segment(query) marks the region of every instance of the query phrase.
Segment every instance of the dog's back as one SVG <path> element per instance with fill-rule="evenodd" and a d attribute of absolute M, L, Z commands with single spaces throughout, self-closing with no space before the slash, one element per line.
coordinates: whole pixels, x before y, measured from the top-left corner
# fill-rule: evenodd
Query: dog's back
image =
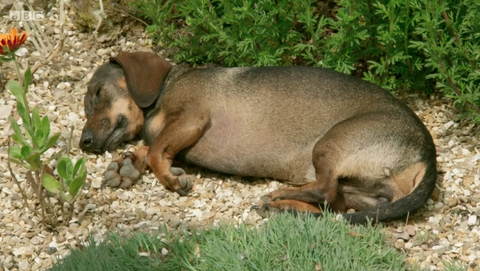
<path fill-rule="evenodd" d="M 380 146 L 383 142 L 381 135 L 386 134 L 399 144 L 392 152 L 398 152 L 401 145 L 405 162 L 396 161 L 400 164 L 410 164 L 410 157 L 420 157 L 422 150 L 417 147 L 417 143 L 429 144 L 428 133 L 421 122 L 411 110 L 381 88 L 364 81 L 326 69 L 303 67 L 266 67 L 264 68 L 227 68 L 193 69 L 176 78 L 174 82 L 166 82 L 165 100 L 174 105 L 174 100 L 189 97 L 189 106 L 208 107 L 211 114 L 211 123 L 199 141 L 186 152 L 187 161 L 218 171 L 234 174 L 276 178 L 301 183 L 315 179 L 312 157 L 313 147 L 334 125 L 352 117 L 367 114 L 378 114 L 382 120 L 367 128 L 377 132 L 378 136 L 363 139 L 359 133 L 360 145 L 365 141 L 374 142 Z M 163 104 L 162 109 L 169 111 L 169 104 Z"/>

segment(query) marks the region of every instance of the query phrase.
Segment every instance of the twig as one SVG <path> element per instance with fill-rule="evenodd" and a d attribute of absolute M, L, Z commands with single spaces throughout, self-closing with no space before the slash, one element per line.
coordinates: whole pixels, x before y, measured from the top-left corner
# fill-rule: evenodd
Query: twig
<path fill-rule="evenodd" d="M 38 39 L 37 35 L 35 35 L 35 33 L 30 26 L 29 23 L 25 23 L 24 26 L 27 31 L 27 32 L 31 33 L 30 37 L 32 38 L 28 40 L 31 40 L 36 48 L 40 51 L 45 51 L 45 45 L 43 44 L 41 39 Z M 20 11 L 24 11 L 23 5 L 20 5 L 19 1 L 14 1 L 13 3 L 16 9 Z"/>
<path fill-rule="evenodd" d="M 115 8 L 116 7 L 111 6 L 110 8 L 116 11 L 117 11 L 121 12 L 134 19 L 138 21 L 146 26 L 149 26 L 147 25 L 149 24 L 144 21 L 138 18 L 123 10 Z"/>
<path fill-rule="evenodd" d="M 43 65 L 51 61 L 55 56 L 58 52 L 62 50 L 64 42 L 64 37 L 62 33 L 61 35 L 61 39 L 55 48 L 53 52 L 52 50 L 47 56 L 45 60 L 38 62 L 31 68 L 31 73 L 33 74 Z"/>
<path fill-rule="evenodd" d="M 59 159 L 63 154 L 64 153 L 66 153 L 66 149 L 68 149 L 66 147 L 62 147 L 62 148 L 50 157 L 45 164 L 49 164 L 51 161 Z"/>
<path fill-rule="evenodd" d="M 97 26 L 93 33 L 96 34 L 97 34 L 100 27 L 102 23 L 104 18 L 106 18 L 106 14 L 105 14 L 103 6 L 103 2 L 102 0 L 98 0 L 100 8 L 100 10 L 95 11 L 94 14 L 95 18 L 99 21 L 98 22 Z"/>
<path fill-rule="evenodd" d="M 68 156 L 70 154 L 71 146 L 72 139 L 73 137 L 73 133 L 74 127 L 72 124 L 70 127 L 70 134 L 68 140 L 66 152 Z"/>
<path fill-rule="evenodd" d="M 34 209 L 30 208 L 28 203 L 26 194 L 17 178 L 13 171 L 11 167 L 10 158 L 10 138 L 8 138 L 7 158 L 7 165 L 12 178 L 16 184 L 19 189 L 21 194 L 24 201 L 25 207 L 26 207 L 32 211 L 33 211 L 35 215 L 40 216 L 38 212 Z"/>
<path fill-rule="evenodd" d="M 47 225 L 45 217 L 45 205 L 43 195 L 43 187 L 42 183 L 38 183 L 37 186 L 37 191 L 36 191 L 38 199 L 40 202 L 42 214 L 42 219 L 44 227 L 45 226 Z M 42 176 L 39 176 L 38 171 L 35 171 L 35 176 L 38 182 L 41 182 L 43 178 L 43 168 L 42 170 Z M 49 209 L 49 213 L 51 211 L 50 207 Z"/>
<path fill-rule="evenodd" d="M 55 48 L 51 51 L 50 52 L 44 60 L 36 63 L 31 69 L 31 73 L 33 74 L 43 65 L 51 61 L 55 56 L 55 55 L 63 49 L 64 41 L 65 40 L 64 27 L 65 20 L 64 15 L 64 0 L 60 0 L 60 39 L 58 43 Z"/>
<path fill-rule="evenodd" d="M 34 28 L 40 33 L 40 37 L 44 37 L 46 36 L 44 31 L 42 27 L 40 25 L 37 20 L 32 20 L 28 22 L 35 27 Z M 39 39 L 42 43 L 45 50 L 45 52 L 50 51 L 52 48 L 53 47 L 48 38 L 46 39 Z M 34 10 L 32 6 L 28 4 L 28 9 L 29 7 L 30 11 L 34 12 Z M 42 42 L 46 41 L 45 42 L 45 43 Z M 45 44 L 46 42 L 46 46 Z"/>

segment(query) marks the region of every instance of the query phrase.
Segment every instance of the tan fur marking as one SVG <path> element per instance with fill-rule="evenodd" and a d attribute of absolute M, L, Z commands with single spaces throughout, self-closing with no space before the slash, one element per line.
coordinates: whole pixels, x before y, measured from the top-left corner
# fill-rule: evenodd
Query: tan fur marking
<path fill-rule="evenodd" d="M 148 128 L 149 132 L 153 134 L 157 134 L 162 130 L 165 125 L 165 114 L 162 110 L 160 113 L 155 115 L 150 122 L 149 121 Z"/>
<path fill-rule="evenodd" d="M 132 98 L 128 97 L 119 98 L 112 103 L 112 108 L 108 114 L 111 121 L 111 123 L 115 123 L 118 116 L 123 114 L 127 118 L 129 125 L 126 131 L 131 135 L 135 135 L 139 133 L 144 123 L 144 119 L 143 112 L 135 103 Z"/>
<path fill-rule="evenodd" d="M 396 175 L 392 176 L 392 180 L 394 185 L 395 191 L 394 197 L 392 201 L 394 201 L 407 195 L 420 183 L 424 176 L 426 171 L 426 164 L 422 162 L 418 162 L 409 167 L 402 172 Z"/>
<path fill-rule="evenodd" d="M 127 89 L 127 85 L 126 82 L 125 77 L 120 78 L 117 82 L 117 85 L 121 88 L 123 89 Z"/>
<path fill-rule="evenodd" d="M 324 212 L 318 206 L 318 205 L 295 200 L 279 200 L 275 201 L 271 201 L 270 206 L 281 210 L 295 210 L 299 212 L 304 212 L 319 213 Z"/>

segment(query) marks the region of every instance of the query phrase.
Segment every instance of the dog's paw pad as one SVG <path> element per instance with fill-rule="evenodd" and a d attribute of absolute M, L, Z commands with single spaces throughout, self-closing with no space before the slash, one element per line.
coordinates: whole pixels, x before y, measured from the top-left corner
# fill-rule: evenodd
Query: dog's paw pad
<path fill-rule="evenodd" d="M 117 173 L 112 171 L 108 171 L 105 175 L 105 179 L 102 185 L 102 189 L 103 188 L 106 186 L 113 187 L 118 187 L 120 184 L 122 179 Z"/>
<path fill-rule="evenodd" d="M 120 169 L 119 174 L 124 178 L 129 178 L 133 180 L 137 180 L 140 176 L 140 171 L 133 166 L 130 159 L 126 159 L 122 162 L 123 166 Z M 127 160 L 130 160 L 130 163 L 123 163 Z"/>
<path fill-rule="evenodd" d="M 132 165 L 132 159 L 130 158 L 125 158 L 122 162 L 122 166 Z"/>
<path fill-rule="evenodd" d="M 266 204 L 268 204 L 272 202 L 271 196 L 270 198 L 268 195 L 266 195 L 261 197 L 261 201 Z"/>
<path fill-rule="evenodd" d="M 118 173 L 118 163 L 114 162 L 113 162 L 108 165 L 107 170 L 104 174 L 104 180 L 101 187 L 104 188 L 105 186 L 116 187 L 120 184 L 121 180 L 121 176 Z"/>
<path fill-rule="evenodd" d="M 104 177 L 105 181 L 108 181 L 116 177 L 119 177 L 118 173 L 115 171 L 110 170 L 105 172 Z"/>
<path fill-rule="evenodd" d="M 187 173 L 181 168 L 175 167 L 171 167 L 170 170 L 171 173 L 176 176 L 184 175 Z"/>
<path fill-rule="evenodd" d="M 183 196 L 187 195 L 190 190 L 191 190 L 193 185 L 193 181 L 194 177 L 190 175 L 183 175 L 178 177 L 180 188 L 177 192 L 182 196 Z"/>
<path fill-rule="evenodd" d="M 112 171 L 118 172 L 119 166 L 117 162 L 111 162 L 107 167 L 107 172 Z"/>
<path fill-rule="evenodd" d="M 119 185 L 119 189 L 120 188 L 126 189 L 124 188 L 129 188 L 133 185 L 134 181 L 130 178 L 126 177 L 124 177 Z"/>

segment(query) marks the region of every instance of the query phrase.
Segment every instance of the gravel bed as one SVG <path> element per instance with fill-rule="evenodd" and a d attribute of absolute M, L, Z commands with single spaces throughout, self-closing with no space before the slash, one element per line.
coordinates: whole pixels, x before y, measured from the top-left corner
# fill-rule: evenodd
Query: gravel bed
<path fill-rule="evenodd" d="M 100 188 L 107 163 L 119 155 L 121 151 L 99 155 L 88 155 L 88 180 L 76 205 L 77 212 L 68 226 L 57 227 L 57 231 L 48 231 L 40 226 L 40 219 L 24 208 L 20 193 L 12 180 L 6 164 L 7 138 L 13 133 L 7 118 L 14 110 L 15 98 L 0 84 L 0 270 L 36 270 L 48 268 L 57 258 L 68 255 L 67 245 L 77 247 L 87 240 L 89 233 L 100 239 L 112 230 L 124 233 L 155 230 L 165 224 L 172 228 L 217 224 L 222 221 L 257 225 L 265 221 L 249 208 L 260 202 L 260 196 L 285 185 L 274 180 L 252 180 L 210 172 L 190 166 L 187 171 L 198 176 L 191 194 L 185 198 L 165 190 L 152 174 L 145 176 L 131 190 Z M 432 134 L 437 147 L 439 172 L 438 183 L 433 196 L 422 210 L 411 216 L 408 221 L 397 221 L 386 224 L 387 231 L 391 234 L 394 246 L 408 255 L 407 262 L 432 270 L 442 270 L 444 261 L 457 261 L 468 266 L 469 271 L 478 269 L 480 250 L 479 238 L 480 228 L 479 188 L 480 184 L 477 127 L 465 121 L 457 121 L 457 113 L 449 100 L 432 95 L 429 99 L 415 95 L 406 95 L 401 98 L 420 116 Z M 69 127 L 74 126 L 71 154 L 76 160 L 84 155 L 77 146 L 85 120 L 83 109 L 83 96 L 86 91 L 86 86 L 95 69 L 111 56 L 120 51 L 152 50 L 151 42 L 141 30 L 132 31 L 109 44 L 98 42 L 92 34 L 79 32 L 69 21 L 71 10 L 67 16 L 65 47 L 57 57 L 36 72 L 29 93 L 30 106 L 39 105 L 41 114 L 49 115 L 54 133 L 62 133 L 57 149 L 66 145 L 69 135 Z M 53 8 L 41 25 L 53 41 L 58 41 L 60 32 L 57 9 Z M 35 47 L 30 42 L 25 46 L 29 51 L 28 58 L 31 66 L 45 56 L 35 51 Z M 1 73 L 0 80 L 10 79 L 15 77 L 7 62 L 0 65 Z M 6 14 L 0 21 L 0 33 L 8 32 L 12 26 L 18 26 L 19 22 L 8 22 Z M 26 180 L 20 168 L 14 168 L 20 180 Z M 135 146 L 130 144 L 122 148 L 132 150 Z"/>

